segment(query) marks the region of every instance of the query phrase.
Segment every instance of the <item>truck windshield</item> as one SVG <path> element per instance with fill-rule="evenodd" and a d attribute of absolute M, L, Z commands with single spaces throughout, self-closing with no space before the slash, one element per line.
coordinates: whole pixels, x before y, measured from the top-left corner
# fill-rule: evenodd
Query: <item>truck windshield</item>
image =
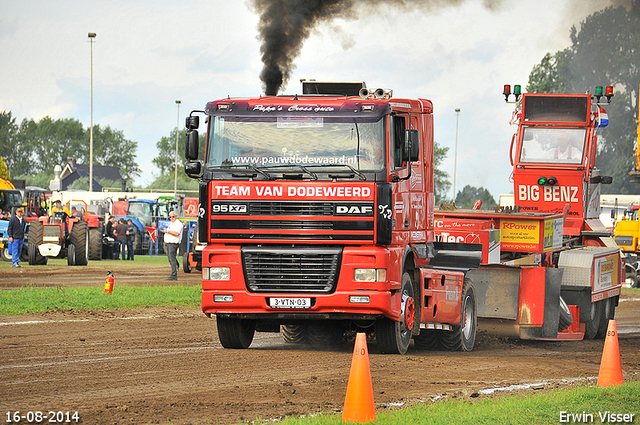
<path fill-rule="evenodd" d="M 586 133 L 586 129 L 564 128 L 549 128 L 527 127 L 523 131 L 522 146 L 520 153 L 520 162 L 529 163 L 549 163 L 578 164 L 582 164 Z"/>
<path fill-rule="evenodd" d="M 385 165 L 384 144 L 386 131 L 384 116 L 371 119 L 336 117 L 263 117 L 213 116 L 209 134 L 208 149 L 206 163 L 206 167 L 222 167 L 234 165 L 244 165 L 258 167 L 264 167 L 288 165 L 302 166 L 321 165 L 347 165 L 357 170 L 371 171 L 384 169 Z"/>

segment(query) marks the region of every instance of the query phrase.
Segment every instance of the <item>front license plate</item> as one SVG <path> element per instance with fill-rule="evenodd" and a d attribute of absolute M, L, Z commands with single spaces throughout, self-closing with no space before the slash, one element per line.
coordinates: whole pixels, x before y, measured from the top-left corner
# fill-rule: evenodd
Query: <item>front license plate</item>
<path fill-rule="evenodd" d="M 311 298 L 270 298 L 269 303 L 271 308 L 311 308 Z"/>

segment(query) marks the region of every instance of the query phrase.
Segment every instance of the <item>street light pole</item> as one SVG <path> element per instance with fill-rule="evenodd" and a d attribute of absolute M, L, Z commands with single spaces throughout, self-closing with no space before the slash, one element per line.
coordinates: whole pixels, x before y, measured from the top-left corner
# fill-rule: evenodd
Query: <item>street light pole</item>
<path fill-rule="evenodd" d="M 91 47 L 91 111 L 90 134 L 90 148 L 89 171 L 89 191 L 92 192 L 93 190 L 93 127 L 93 44 L 95 41 L 96 33 L 88 33 L 89 40 Z"/>
<path fill-rule="evenodd" d="M 174 195 L 176 195 L 177 191 L 177 184 L 178 162 L 178 149 L 179 127 L 179 112 L 181 101 L 176 99 L 175 103 L 177 104 L 177 118 L 176 133 L 175 156 L 175 168 L 174 191 Z"/>
<path fill-rule="evenodd" d="M 453 197 L 452 201 L 454 201 L 455 203 L 456 193 L 456 183 L 457 161 L 457 156 L 458 134 L 458 127 L 460 110 L 461 109 L 457 108 L 455 109 L 456 115 L 456 128 L 455 143 L 454 164 L 453 188 Z"/>

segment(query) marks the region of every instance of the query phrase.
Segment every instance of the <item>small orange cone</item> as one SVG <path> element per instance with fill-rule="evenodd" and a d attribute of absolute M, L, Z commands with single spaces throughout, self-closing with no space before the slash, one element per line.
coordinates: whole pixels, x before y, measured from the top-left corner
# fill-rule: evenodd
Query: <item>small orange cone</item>
<path fill-rule="evenodd" d="M 369 359 L 365 333 L 357 333 L 356 338 L 344 407 L 343 409 L 342 422 L 364 423 L 376 421 L 376 417 L 373 390 L 371 377 Z"/>
<path fill-rule="evenodd" d="M 619 385 L 623 383 L 623 377 L 621 367 L 621 362 L 618 339 L 616 321 L 610 319 L 605 341 L 597 383 L 601 387 L 607 387 L 613 385 Z"/>

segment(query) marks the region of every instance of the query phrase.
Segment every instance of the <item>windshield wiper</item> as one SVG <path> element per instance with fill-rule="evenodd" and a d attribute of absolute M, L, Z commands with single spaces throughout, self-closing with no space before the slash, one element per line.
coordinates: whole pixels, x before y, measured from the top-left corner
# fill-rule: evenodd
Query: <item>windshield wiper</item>
<path fill-rule="evenodd" d="M 357 175 L 360 180 L 365 181 L 366 181 L 366 176 L 359 171 L 347 164 L 317 164 L 313 165 L 309 165 L 308 167 L 329 168 L 335 168 L 342 167 L 347 168 L 353 173 L 350 177 Z M 332 174 L 331 177 L 335 177 Z"/>
<path fill-rule="evenodd" d="M 256 172 L 256 174 L 251 174 L 254 176 L 260 174 L 268 180 L 273 180 L 273 178 L 270 174 L 251 164 L 234 164 L 230 161 L 225 160 L 218 169 L 222 170 L 226 170 L 230 171 L 234 169 L 241 169 L 241 166 Z M 233 175 L 239 177 L 243 175 L 231 173 Z M 244 176 L 249 178 L 249 175 Z"/>
<path fill-rule="evenodd" d="M 305 174 L 309 175 L 313 180 L 318 180 L 317 175 L 313 172 L 308 170 L 308 168 L 297 164 L 289 164 L 285 165 L 277 165 L 266 167 L 262 167 L 262 168 L 272 172 L 282 172 L 284 178 L 285 175 L 295 172 L 293 167 L 294 167 L 300 170 Z"/>

